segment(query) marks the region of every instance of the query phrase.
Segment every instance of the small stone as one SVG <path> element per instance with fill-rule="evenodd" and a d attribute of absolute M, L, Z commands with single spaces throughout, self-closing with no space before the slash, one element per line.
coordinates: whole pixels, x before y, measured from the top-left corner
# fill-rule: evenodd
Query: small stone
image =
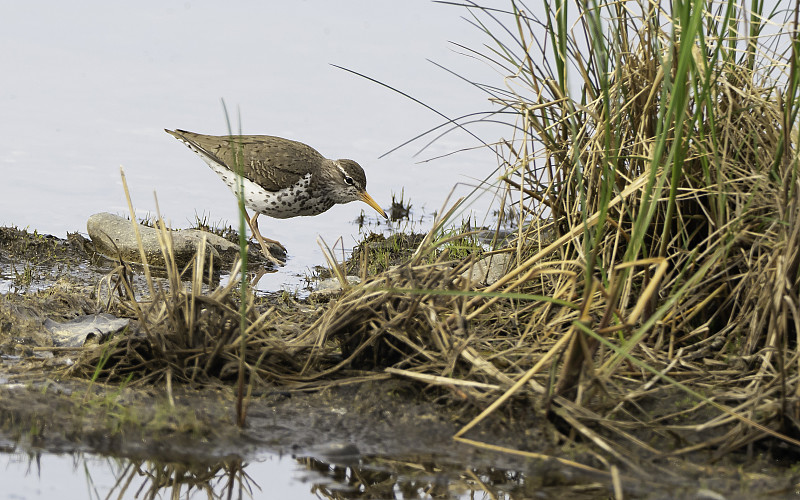
<path fill-rule="evenodd" d="M 126 261 L 141 263 L 141 254 L 132 222 L 120 216 L 108 213 L 99 213 L 90 216 L 87 222 L 87 231 L 97 251 L 113 259 L 120 258 Z M 161 266 L 165 265 L 159 238 L 160 230 L 138 224 L 138 230 L 141 236 L 143 250 L 148 263 Z M 184 266 L 193 258 L 198 248 L 199 240 L 196 235 L 187 237 L 181 234 L 181 231 L 170 231 L 174 258 L 179 266 Z M 218 255 L 218 252 L 209 244 L 208 250 Z"/>
<path fill-rule="evenodd" d="M 501 253 L 492 255 L 477 262 L 469 269 L 462 274 L 463 277 L 468 279 L 473 282 L 489 285 L 493 284 L 506 274 L 508 266 L 512 259 L 511 253 Z"/>
<path fill-rule="evenodd" d="M 354 460 L 358 460 L 362 454 L 357 445 L 350 443 L 340 442 L 342 443 L 328 443 L 319 447 L 312 451 L 320 456 L 330 461 Z"/>
<path fill-rule="evenodd" d="M 309 299 L 317 301 L 324 301 L 329 300 L 341 293 L 342 289 L 340 281 L 336 278 L 329 278 L 318 282 L 315 290 L 309 295 Z M 346 276 L 346 279 L 349 285 L 356 285 L 360 283 L 360 278 L 356 276 Z"/>
<path fill-rule="evenodd" d="M 84 345 L 88 339 L 95 337 L 99 340 L 123 329 L 129 325 L 130 320 L 125 318 L 119 318 L 107 313 L 88 315 L 69 321 L 61 323 L 48 319 L 44 321 L 44 328 L 49 331 L 52 337 L 53 344 L 57 346 L 79 347 Z"/>

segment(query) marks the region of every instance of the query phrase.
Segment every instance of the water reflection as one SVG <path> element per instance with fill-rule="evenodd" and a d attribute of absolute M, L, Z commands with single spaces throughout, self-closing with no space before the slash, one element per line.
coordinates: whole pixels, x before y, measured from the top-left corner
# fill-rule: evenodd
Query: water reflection
<path fill-rule="evenodd" d="M 168 462 L 150 459 L 141 460 L 83 454 L 14 453 L 6 455 L 3 468 L 3 498 L 59 498 L 60 500 L 93 498 L 135 498 L 140 499 L 173 498 L 197 498 L 220 499 L 247 498 L 309 498 L 308 485 L 290 483 L 294 465 L 287 460 L 267 460 L 253 464 L 246 464 L 238 456 L 210 463 L 190 461 L 184 462 Z M 269 485 L 268 495 L 262 490 L 246 469 L 264 476 L 262 482 Z"/>
<path fill-rule="evenodd" d="M 523 493 L 524 473 L 492 469 L 480 471 L 455 465 L 443 465 L 430 461 L 399 460 L 382 458 L 372 459 L 358 465 L 334 465 L 316 458 L 306 457 L 297 460 L 321 476 L 327 478 L 326 482 L 318 481 L 310 491 L 322 498 L 339 499 L 370 498 L 396 498 L 411 499 L 434 498 L 490 498 L 495 499 L 530 498 Z"/>
<path fill-rule="evenodd" d="M 109 491 L 108 497 L 117 496 L 123 498 L 134 492 L 137 498 L 153 499 L 165 496 L 177 498 L 203 492 L 210 498 L 240 498 L 244 492 L 250 498 L 258 487 L 244 472 L 244 466 L 241 459 L 231 459 L 209 465 L 177 463 L 161 463 L 157 461 L 128 461 L 116 477 L 118 486 Z M 137 489 L 137 482 L 141 483 Z"/>
<path fill-rule="evenodd" d="M 8 498 L 51 498 L 56 496 L 61 500 L 87 498 L 135 498 L 140 499 L 179 498 L 238 499 L 244 498 L 415 499 L 421 498 L 456 499 L 468 498 L 473 499 L 559 498 L 567 494 L 570 498 L 608 494 L 605 485 L 597 483 L 585 484 L 576 489 L 557 479 L 560 475 L 547 474 L 548 480 L 533 478 L 522 472 L 490 467 L 475 468 L 464 465 L 437 461 L 434 457 L 359 457 L 347 465 L 312 456 L 290 458 L 268 455 L 249 462 L 235 456 L 214 462 L 142 460 L 98 456 L 81 453 L 60 455 L 43 453 L 16 453 L 6 454 L 2 463 L 4 490 Z"/>

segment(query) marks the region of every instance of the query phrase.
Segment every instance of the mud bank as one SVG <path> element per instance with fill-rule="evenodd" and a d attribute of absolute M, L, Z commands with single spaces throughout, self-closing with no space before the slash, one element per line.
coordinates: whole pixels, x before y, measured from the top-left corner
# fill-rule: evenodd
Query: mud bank
<path fill-rule="evenodd" d="M 241 473 L 246 461 L 265 452 L 291 455 L 310 469 L 344 477 L 353 490 L 337 498 L 350 498 L 371 490 L 371 498 L 384 498 L 403 488 L 418 488 L 446 499 L 475 491 L 506 498 L 604 498 L 614 494 L 614 478 L 606 458 L 578 440 L 566 440 L 558 433 L 558 421 L 544 418 L 541 408 L 519 411 L 531 402 L 520 401 L 507 410 L 497 412 L 468 434 L 471 440 L 530 452 L 528 458 L 453 441 L 452 436 L 484 408 L 465 394 L 453 405 L 458 389 L 424 384 L 382 372 L 351 372 L 347 378 L 316 384 L 313 390 L 275 383 L 257 385 L 247 398 L 246 426 L 235 426 L 235 385 L 226 379 L 192 384 L 175 383 L 169 375 L 147 384 L 130 376 L 109 384 L 101 378 L 68 376 L 82 349 L 103 345 L 105 332 L 85 338 L 82 346 L 58 346 L 52 330 L 45 325 L 109 312 L 108 287 L 98 286 L 118 264 L 95 254 L 87 240 L 75 234 L 65 240 L 8 228 L 0 230 L 0 272 L 5 288 L 0 300 L 0 434 L 7 449 L 33 453 L 87 452 L 153 463 Z M 627 498 L 724 498 L 793 497 L 794 469 L 775 461 L 775 456 L 756 449 L 756 454 L 729 455 L 712 467 L 698 466 L 688 460 L 673 460 L 666 475 L 665 464 L 641 460 L 639 472 L 615 469 Z M 301 314 L 312 314 L 324 305 L 294 301 L 281 306 L 302 308 Z M 462 490 L 447 489 L 457 482 Z"/>

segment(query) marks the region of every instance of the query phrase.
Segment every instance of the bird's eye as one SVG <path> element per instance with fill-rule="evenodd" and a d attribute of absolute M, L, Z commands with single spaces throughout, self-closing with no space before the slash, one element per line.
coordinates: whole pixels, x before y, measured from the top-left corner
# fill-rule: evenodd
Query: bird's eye
<path fill-rule="evenodd" d="M 345 176 L 344 178 L 344 182 L 349 185 L 354 185 L 354 180 L 349 176 Z"/>

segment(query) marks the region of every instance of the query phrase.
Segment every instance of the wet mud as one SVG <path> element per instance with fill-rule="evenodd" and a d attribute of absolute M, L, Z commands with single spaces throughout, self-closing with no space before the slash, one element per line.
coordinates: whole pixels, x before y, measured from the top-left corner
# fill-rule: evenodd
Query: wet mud
<path fill-rule="evenodd" d="M 94 254 L 89 241 L 76 234 L 64 240 L 12 228 L 0 228 L 0 415 L 0 441 L 6 451 L 37 453 L 87 452 L 117 457 L 131 465 L 159 469 L 152 476 L 175 474 L 176 467 L 199 482 L 208 480 L 209 470 L 236 482 L 247 476 L 247 461 L 264 453 L 288 455 L 320 477 L 311 491 L 328 498 L 368 498 L 415 497 L 459 498 L 475 494 L 503 498 L 607 498 L 614 495 L 613 477 L 566 465 L 569 460 L 605 471 L 604 459 L 582 445 L 565 441 L 553 432 L 553 423 L 541 419 L 541 412 L 498 411 L 467 436 L 473 440 L 530 451 L 563 460 L 525 458 L 456 442 L 451 437 L 482 409 L 465 402 L 456 407 L 437 397 L 438 389 L 389 375 L 351 380 L 310 392 L 277 387 L 249 394 L 245 428 L 235 426 L 235 387 L 222 383 L 192 387 L 168 382 L 145 386 L 132 379 L 112 384 L 65 376 L 80 348 L 58 344 L 50 325 L 106 312 L 101 282 L 117 263 Z M 720 492 L 723 498 L 793 497 L 793 471 L 763 457 L 741 455 L 742 461 L 724 463 L 707 473 L 676 460 L 672 477 L 659 476 L 659 469 L 643 463 L 642 469 L 653 473 L 646 477 L 621 474 L 627 498 L 704 498 L 704 492 Z M 101 330 L 95 338 L 87 337 L 84 342 L 102 342 Z M 748 471 L 766 471 L 757 476 Z"/>

